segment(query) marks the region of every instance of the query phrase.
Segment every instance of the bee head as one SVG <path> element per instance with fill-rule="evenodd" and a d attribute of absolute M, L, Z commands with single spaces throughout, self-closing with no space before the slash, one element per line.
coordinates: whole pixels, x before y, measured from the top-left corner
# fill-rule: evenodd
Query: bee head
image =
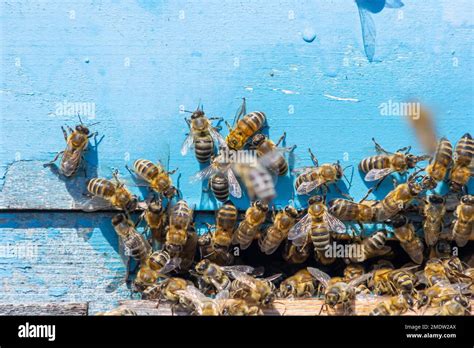
<path fill-rule="evenodd" d="M 428 197 L 429 202 L 436 205 L 445 204 L 446 200 L 445 197 L 439 195 L 433 194 Z"/>
<path fill-rule="evenodd" d="M 198 109 L 194 111 L 191 116 L 191 119 L 195 120 L 196 119 L 204 117 L 205 115 L 204 111 L 200 110 L 202 109 Z"/>
<path fill-rule="evenodd" d="M 196 264 L 195 269 L 198 273 L 202 273 L 209 267 L 210 263 L 211 262 L 207 259 L 204 259 L 202 260 Z"/>
<path fill-rule="evenodd" d="M 169 199 L 173 197 L 178 194 L 178 189 L 175 187 L 174 186 L 170 186 L 169 188 L 164 191 L 163 195 L 167 198 Z"/>
<path fill-rule="evenodd" d="M 75 128 L 76 131 L 80 133 L 85 135 L 89 135 L 90 131 L 89 130 L 86 126 L 81 124 L 82 125 L 77 125 Z"/>
<path fill-rule="evenodd" d="M 474 203 L 474 196 L 470 195 L 466 195 L 462 197 L 460 201 L 461 201 L 462 204 L 471 205 L 473 205 Z"/>
<path fill-rule="evenodd" d="M 342 167 L 339 163 L 340 162 L 338 162 L 334 164 L 336 171 L 336 179 L 339 180 L 343 177 L 344 173 L 344 169 Z"/>
<path fill-rule="evenodd" d="M 424 176 L 422 180 L 422 184 L 423 189 L 431 190 L 435 188 L 436 188 L 437 184 L 436 180 L 430 176 L 426 175 L 428 176 Z"/>
<path fill-rule="evenodd" d="M 466 308 L 469 307 L 469 300 L 464 296 L 460 295 L 456 295 L 454 298 L 454 300 L 462 306 Z"/>
<path fill-rule="evenodd" d="M 296 219 L 297 218 L 299 214 L 297 210 L 294 207 L 290 206 L 286 206 L 284 209 L 285 213 L 291 217 Z"/>
<path fill-rule="evenodd" d="M 429 298 L 424 292 L 420 292 L 418 297 L 417 304 L 418 309 L 428 304 L 429 300 Z"/>
<path fill-rule="evenodd" d="M 421 185 L 413 180 L 408 182 L 408 188 L 412 196 L 417 196 L 422 190 L 423 189 Z"/>
<path fill-rule="evenodd" d="M 275 299 L 275 295 L 272 293 L 268 295 L 263 299 L 262 304 L 263 306 L 267 306 L 271 304 L 274 300 Z"/>
<path fill-rule="evenodd" d="M 443 255 L 450 254 L 451 252 L 451 247 L 448 241 L 444 239 L 442 239 L 437 242 L 435 247 L 438 254 Z"/>
<path fill-rule="evenodd" d="M 408 224 L 408 219 L 406 216 L 402 215 L 396 215 L 391 219 L 391 223 L 394 228 L 399 228 Z"/>
<path fill-rule="evenodd" d="M 260 146 L 265 140 L 266 138 L 264 134 L 258 133 L 260 134 L 256 134 L 252 139 L 252 145 L 256 147 Z"/>
<path fill-rule="evenodd" d="M 167 250 L 170 254 L 174 255 L 178 254 L 182 252 L 183 247 L 182 245 L 172 244 L 166 243 L 165 246 L 166 252 Z"/>
<path fill-rule="evenodd" d="M 337 292 L 328 292 L 325 297 L 325 302 L 331 307 L 335 307 L 339 301 L 340 297 L 339 293 Z"/>
<path fill-rule="evenodd" d="M 152 213 L 159 214 L 163 212 L 163 207 L 162 203 L 160 199 L 156 200 L 155 200 L 149 204 L 148 208 Z"/>
<path fill-rule="evenodd" d="M 404 299 L 410 308 L 413 307 L 414 303 L 413 297 L 410 294 L 406 293 L 402 295 Z"/>
<path fill-rule="evenodd" d="M 116 215 L 112 218 L 112 225 L 115 226 L 116 226 L 123 222 L 127 220 L 127 219 L 125 215 L 126 214 L 120 213 Z"/>
<path fill-rule="evenodd" d="M 417 163 L 419 160 L 418 156 L 416 156 L 412 154 L 407 154 L 406 157 L 406 163 L 408 168 L 411 169 L 416 167 Z"/>
<path fill-rule="evenodd" d="M 128 201 L 126 205 L 126 209 L 128 212 L 136 210 L 138 206 L 138 199 L 136 195 L 133 195 L 129 201 Z"/>
<path fill-rule="evenodd" d="M 320 204 L 324 202 L 324 200 L 323 196 L 319 195 L 315 195 L 315 196 L 310 197 L 308 201 L 308 204 L 312 205 L 313 204 Z"/>
<path fill-rule="evenodd" d="M 267 212 L 269 208 L 267 203 L 259 200 L 258 200 L 254 202 L 254 206 L 258 209 L 264 212 Z"/>

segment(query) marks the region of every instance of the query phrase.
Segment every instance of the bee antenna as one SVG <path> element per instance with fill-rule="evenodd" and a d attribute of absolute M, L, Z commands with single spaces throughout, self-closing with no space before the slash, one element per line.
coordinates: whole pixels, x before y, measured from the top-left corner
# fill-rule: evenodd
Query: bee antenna
<path fill-rule="evenodd" d="M 83 122 L 79 114 L 77 115 L 82 126 Z"/>
<path fill-rule="evenodd" d="M 88 128 L 98 124 L 100 124 L 100 122 L 97 122 L 87 125 Z"/>

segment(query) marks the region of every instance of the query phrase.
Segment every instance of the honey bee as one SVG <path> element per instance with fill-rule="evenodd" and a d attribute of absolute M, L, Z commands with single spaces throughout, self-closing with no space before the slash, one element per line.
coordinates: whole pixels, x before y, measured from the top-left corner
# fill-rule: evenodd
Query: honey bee
<path fill-rule="evenodd" d="M 229 273 L 234 280 L 231 282 L 230 293 L 232 298 L 241 298 L 252 304 L 256 304 L 265 307 L 270 306 L 275 299 L 276 288 L 273 281 L 279 278 L 282 274 L 277 274 L 270 277 L 261 279 L 259 278 L 255 278 L 243 272 L 232 269 Z"/>
<path fill-rule="evenodd" d="M 448 282 L 439 282 L 418 292 L 417 297 L 417 305 L 418 309 L 425 307 L 426 309 L 430 306 L 435 307 L 439 307 L 444 303 L 453 299 L 457 296 L 466 291 L 469 286 L 468 284 L 451 284 Z"/>
<path fill-rule="evenodd" d="M 226 138 L 226 142 L 228 147 L 233 150 L 238 150 L 242 149 L 250 138 L 252 136 L 263 127 L 266 121 L 266 117 L 264 113 L 259 111 L 252 112 L 247 115 L 246 108 L 246 101 L 243 97 L 243 102 L 236 115 L 234 121 L 235 129 L 226 122 L 227 126 L 229 129 L 229 133 Z"/>
<path fill-rule="evenodd" d="M 134 162 L 134 172 L 141 178 L 147 182 L 152 190 L 168 198 L 174 197 L 177 193 L 177 189 L 173 186 L 171 177 L 170 176 L 175 173 L 177 169 L 170 171 L 166 171 L 161 163 L 156 164 L 148 160 L 144 159 L 139 159 Z"/>
<path fill-rule="evenodd" d="M 118 177 L 118 172 L 116 169 L 113 173 L 113 178 L 115 182 L 106 179 L 98 178 L 94 178 L 87 181 L 87 189 L 90 195 L 102 198 L 109 202 L 113 206 L 116 208 L 121 209 L 128 213 L 135 210 L 138 204 L 138 198 L 129 191 L 124 184 Z M 85 210 L 91 210 L 88 207 L 84 207 Z"/>
<path fill-rule="evenodd" d="M 196 274 L 204 283 L 213 287 L 218 292 L 229 289 L 231 284 L 231 279 L 227 275 L 229 271 L 234 269 L 246 273 L 251 273 L 254 271 L 254 267 L 242 265 L 228 266 L 220 266 L 212 262 L 207 259 L 203 259 L 196 264 L 195 269 Z"/>
<path fill-rule="evenodd" d="M 410 257 L 413 262 L 420 264 L 423 262 L 423 256 L 424 246 L 422 241 L 416 234 L 414 225 L 403 215 L 397 215 L 391 219 L 394 230 L 394 235 L 399 241 L 402 247 Z"/>
<path fill-rule="evenodd" d="M 312 245 L 309 234 L 304 238 L 303 246 L 296 246 L 291 240 L 286 240 L 286 242 L 282 254 L 283 259 L 290 264 L 300 264 L 305 262 L 309 257 L 311 253 L 311 245 Z"/>
<path fill-rule="evenodd" d="M 163 250 L 159 250 L 152 253 L 147 259 L 143 265 L 141 265 L 134 282 L 135 288 L 139 291 L 143 291 L 149 287 L 155 284 L 159 277 L 163 277 L 180 266 L 181 262 L 181 258 L 172 258 L 167 252 Z"/>
<path fill-rule="evenodd" d="M 263 235 L 259 239 L 259 246 L 261 251 L 266 254 L 269 255 L 274 253 L 281 243 L 281 242 L 287 238 L 289 231 L 295 224 L 298 216 L 298 211 L 292 206 L 289 205 L 281 211 L 276 214 L 273 211 L 273 223 L 268 227 Z"/>
<path fill-rule="evenodd" d="M 288 171 L 288 163 L 283 155 L 285 152 L 289 152 L 293 151 L 296 145 L 292 147 L 288 148 L 278 148 L 279 145 L 283 140 L 286 136 L 285 132 L 276 144 L 263 134 L 260 133 L 253 136 L 251 144 L 256 148 L 258 158 L 265 158 L 265 166 L 271 170 L 271 172 L 277 173 L 280 176 L 284 176 Z"/>
<path fill-rule="evenodd" d="M 188 237 L 188 231 L 193 219 L 193 211 L 189 207 L 186 201 L 180 200 L 172 207 L 169 218 L 169 224 L 166 229 L 165 248 L 169 253 L 174 255 L 182 252 L 187 241 Z"/>
<path fill-rule="evenodd" d="M 174 304 L 178 304 L 180 301 L 180 297 L 179 290 L 185 290 L 188 285 L 193 285 L 190 281 L 177 277 L 170 277 L 154 285 L 149 287 L 143 292 L 142 297 L 143 299 L 152 300 L 159 300 L 163 299 L 168 301 Z"/>
<path fill-rule="evenodd" d="M 422 190 L 422 186 L 413 179 L 417 178 L 412 175 L 406 183 L 399 184 L 391 191 L 387 194 L 385 198 L 372 205 L 375 212 L 376 221 L 386 221 L 394 216 L 404 209 L 411 201 L 415 199 Z M 371 187 L 368 193 L 372 191 Z M 367 194 L 363 201 L 369 195 Z"/>
<path fill-rule="evenodd" d="M 338 162 L 334 164 L 323 164 L 320 167 L 318 161 L 310 149 L 308 149 L 314 166 L 298 168 L 293 171 L 294 174 L 298 174 L 295 184 L 295 188 L 298 195 L 303 195 L 311 193 L 314 190 L 323 187 L 328 191 L 328 185 L 340 181 L 344 175 L 343 169 Z M 334 186 L 338 192 L 342 194 L 336 184 Z"/>
<path fill-rule="evenodd" d="M 433 286 L 439 283 L 451 283 L 447 275 L 446 268 L 441 259 L 431 259 L 426 262 L 423 271 L 417 274 L 420 282 L 424 283 L 429 287 Z"/>
<path fill-rule="evenodd" d="M 474 195 L 464 195 L 461 199 L 459 204 L 456 209 L 455 214 L 456 219 L 455 219 L 452 231 L 452 235 L 454 240 L 459 247 L 465 246 L 473 233 L 474 227 Z"/>
<path fill-rule="evenodd" d="M 355 257 L 351 258 L 351 262 L 362 262 L 370 258 L 386 255 L 391 251 L 390 247 L 385 245 L 387 239 L 386 230 L 382 230 L 376 232 L 368 238 L 363 239 L 361 244 L 362 246 L 362 255 L 359 257 Z"/>
<path fill-rule="evenodd" d="M 237 298 L 238 299 L 224 299 L 221 305 L 221 315 L 228 316 L 252 316 L 261 315 L 262 312 L 259 306 L 248 303 L 246 300 Z"/>
<path fill-rule="evenodd" d="M 246 211 L 244 220 L 240 222 L 234 234 L 233 244 L 240 244 L 240 249 L 244 250 L 247 249 L 255 238 L 261 226 L 265 221 L 268 210 L 268 204 L 264 202 L 260 201 L 255 201 L 251 203 L 251 205 Z"/>
<path fill-rule="evenodd" d="M 212 126 L 211 121 L 214 120 L 222 120 L 222 118 L 208 118 L 199 105 L 197 110 L 192 113 L 190 121 L 186 117 L 185 119 L 190 129 L 190 131 L 183 144 L 181 149 L 181 153 L 184 157 L 190 148 L 194 147 L 195 155 L 199 163 L 208 163 L 214 153 L 214 149 L 216 142 L 219 146 L 226 144 L 224 138 L 219 133 L 216 128 Z"/>
<path fill-rule="evenodd" d="M 346 221 L 356 221 L 360 223 L 369 222 L 373 222 L 375 219 L 375 209 L 372 207 L 377 203 L 373 201 L 364 201 L 359 203 L 349 200 L 339 198 L 329 201 L 329 210 L 331 214 L 341 220 Z"/>
<path fill-rule="evenodd" d="M 390 286 L 392 294 L 412 294 L 415 290 L 415 283 L 417 279 L 414 273 L 411 272 L 411 270 L 419 266 L 414 266 L 412 267 L 407 267 L 390 271 L 387 276 L 389 286 Z"/>
<path fill-rule="evenodd" d="M 199 238 L 197 234 L 193 225 L 189 225 L 188 232 L 186 242 L 183 247 L 181 251 L 177 252 L 171 252 L 171 256 L 182 260 L 179 269 L 180 269 L 180 273 L 184 271 L 188 271 L 194 262 L 196 252 L 198 244 L 198 240 Z"/>
<path fill-rule="evenodd" d="M 436 258 L 449 257 L 451 254 L 452 250 L 450 242 L 445 238 L 441 239 L 439 239 L 435 244 L 435 245 L 431 247 L 429 257 L 429 259 Z"/>
<path fill-rule="evenodd" d="M 384 149 L 372 138 L 378 155 L 369 157 L 362 160 L 359 165 L 359 169 L 366 174 L 364 180 L 370 182 L 380 180 L 376 187 L 377 188 L 389 174 L 396 173 L 403 174 L 408 170 L 416 167 L 417 163 L 426 159 L 430 156 L 416 156 L 408 153 L 412 147 L 406 147 L 398 150 L 394 153 L 390 153 Z"/>
<path fill-rule="evenodd" d="M 443 219 L 446 212 L 446 200 L 444 197 L 437 195 L 431 195 L 425 200 L 425 204 L 423 210 L 423 214 L 425 217 L 423 224 L 423 228 L 425 240 L 428 246 L 432 246 L 436 244 L 438 240 L 443 228 Z"/>
<path fill-rule="evenodd" d="M 405 313 L 413 307 L 414 303 L 413 299 L 410 295 L 406 294 L 401 294 L 397 295 L 391 296 L 388 300 L 381 302 L 376 306 L 372 310 L 369 315 L 374 316 L 389 316 L 400 315 Z"/>
<path fill-rule="evenodd" d="M 362 265 L 354 263 L 349 263 L 345 268 L 343 274 L 343 278 L 347 281 L 349 281 L 358 277 L 364 274 L 365 272 L 364 268 Z"/>
<path fill-rule="evenodd" d="M 454 165 L 451 171 L 450 177 L 451 181 L 450 186 L 450 190 L 454 192 L 461 192 L 463 188 L 467 185 L 472 175 L 472 172 L 474 165 L 473 161 L 474 157 L 474 141 L 469 133 L 465 133 L 456 146 L 454 154 Z"/>
<path fill-rule="evenodd" d="M 307 269 L 302 269 L 295 274 L 285 279 L 280 285 L 279 289 L 278 296 L 284 298 L 298 298 L 311 297 L 315 294 L 317 289 L 316 284 L 316 280 Z"/>
<path fill-rule="evenodd" d="M 135 228 L 135 224 L 124 214 L 121 213 L 116 215 L 112 219 L 112 224 L 119 238 L 119 250 L 122 257 L 127 259 L 127 271 L 125 279 L 128 280 L 130 269 L 130 257 L 140 262 L 140 264 L 144 264 L 151 252 L 151 247 L 145 239 Z"/>
<path fill-rule="evenodd" d="M 447 138 L 443 137 L 439 141 L 434 154 L 428 165 L 425 170 L 427 174 L 422 181 L 422 186 L 426 189 L 434 190 L 440 181 L 441 181 L 445 178 L 449 167 L 451 166 L 452 162 L 453 149 L 451 144 Z"/>
<path fill-rule="evenodd" d="M 87 149 L 90 138 L 97 136 L 98 132 L 90 133 L 89 127 L 99 123 L 95 123 L 90 125 L 85 126 L 79 116 L 80 124 L 76 126 L 74 130 L 72 128 L 68 127 L 69 134 L 63 127 L 61 127 L 66 143 L 66 149 L 58 153 L 52 161 L 43 165 L 46 166 L 53 165 L 61 155 L 61 160 L 59 168 L 60 173 L 67 177 L 73 177 L 82 162 L 85 172 L 84 157 L 84 153 Z"/>
<path fill-rule="evenodd" d="M 212 235 L 212 246 L 216 249 L 228 250 L 228 249 L 231 244 L 233 237 L 234 230 L 238 215 L 237 209 L 230 200 L 217 211 L 216 216 L 216 227 L 214 232 Z"/>
<path fill-rule="evenodd" d="M 258 162 L 252 164 L 236 163 L 232 166 L 234 171 L 241 179 L 247 190 L 247 194 L 251 200 L 260 200 L 265 202 L 269 202 L 276 197 L 275 182 L 274 184 L 273 178 L 266 168 Z"/>
<path fill-rule="evenodd" d="M 138 315 L 136 311 L 132 309 L 128 308 L 124 306 L 120 306 L 118 307 L 113 309 L 105 312 L 100 312 L 95 315 L 99 316 L 136 316 Z"/>
<path fill-rule="evenodd" d="M 288 235 L 288 239 L 292 241 L 294 245 L 300 247 L 304 245 L 306 235 L 310 235 L 313 243 L 315 254 L 323 264 L 331 264 L 335 259 L 329 259 L 325 257 L 325 252 L 330 244 L 331 236 L 330 231 L 341 234 L 346 232 L 346 226 L 339 220 L 329 213 L 322 196 L 317 195 L 311 197 L 308 201 L 309 205 L 307 214 L 291 228 Z"/>
<path fill-rule="evenodd" d="M 165 240 L 165 236 L 167 221 L 167 216 L 164 208 L 162 204 L 162 200 L 159 198 L 155 198 L 150 200 L 147 204 L 146 209 L 142 212 L 136 225 L 138 226 L 141 221 L 145 219 L 146 227 L 144 233 L 145 235 L 148 231 L 151 233 L 152 245 L 155 249 L 160 249 L 163 244 Z"/>
<path fill-rule="evenodd" d="M 461 316 L 470 315 L 471 311 L 471 307 L 468 299 L 459 295 L 457 295 L 458 298 L 453 299 L 446 302 L 442 305 L 440 309 L 436 314 L 442 316 Z"/>
<path fill-rule="evenodd" d="M 308 267 L 307 269 L 312 276 L 321 283 L 324 288 L 324 295 L 325 303 L 321 308 L 321 312 L 326 305 L 333 309 L 340 304 L 343 315 L 353 314 L 353 305 L 356 294 L 356 287 L 360 284 L 368 280 L 372 275 L 372 273 L 367 273 L 348 282 L 345 282 L 339 278 L 333 279 L 326 273 L 316 268 Z"/>
<path fill-rule="evenodd" d="M 390 283 L 388 278 L 389 274 L 393 271 L 394 267 L 390 264 L 384 264 L 382 265 L 378 265 L 373 271 L 373 276 L 370 282 L 369 281 L 369 285 L 373 290 L 376 295 L 391 294 L 393 289 Z"/>
<path fill-rule="evenodd" d="M 186 308 L 191 309 L 191 315 L 210 316 L 216 316 L 220 315 L 221 311 L 220 305 L 217 301 L 206 296 L 201 292 L 193 285 L 189 285 L 184 289 L 175 291 L 179 297 L 179 301 L 182 306 Z"/>
<path fill-rule="evenodd" d="M 203 235 L 199 236 L 198 240 L 198 244 L 200 251 L 201 258 L 206 259 L 212 262 L 222 266 L 229 265 L 233 264 L 234 260 L 233 254 L 227 250 L 220 248 L 214 248 L 212 241 L 212 233 L 210 232 Z M 209 230 L 210 228 L 209 224 L 208 226 Z"/>
<path fill-rule="evenodd" d="M 208 184 L 215 197 L 220 201 L 224 202 L 228 200 L 229 194 L 237 198 L 241 198 L 242 194 L 241 188 L 230 164 L 225 162 L 224 152 L 222 151 L 216 156 L 211 157 L 211 165 L 197 173 L 191 178 L 191 182 L 195 182 L 207 179 L 209 180 Z"/>

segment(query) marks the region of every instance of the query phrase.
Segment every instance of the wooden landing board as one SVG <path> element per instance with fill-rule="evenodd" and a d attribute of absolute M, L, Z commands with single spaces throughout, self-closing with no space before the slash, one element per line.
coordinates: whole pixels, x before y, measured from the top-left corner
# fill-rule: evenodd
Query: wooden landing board
<path fill-rule="evenodd" d="M 84 316 L 88 315 L 88 302 L 83 303 L 36 303 L 14 304 L 0 303 L 0 315 L 14 315 L 37 316 L 53 315 L 66 316 Z"/>
<path fill-rule="evenodd" d="M 325 300 L 314 298 L 309 299 L 279 300 L 271 308 L 263 310 L 264 315 L 275 316 L 310 316 L 319 315 L 321 308 Z M 158 306 L 158 301 L 136 300 L 119 301 L 121 306 L 135 310 L 138 315 L 172 315 L 171 306 L 165 302 L 161 302 Z M 381 296 L 372 296 L 361 300 L 357 300 L 354 307 L 356 315 L 368 315 L 375 306 L 379 303 L 386 300 L 389 297 Z M 430 308 L 424 313 L 417 310 L 408 312 L 402 315 L 433 315 L 437 312 L 435 308 Z M 186 312 L 176 310 L 173 315 L 186 315 Z M 328 315 L 328 312 L 324 310 L 320 315 Z M 330 311 L 329 315 L 334 315 L 334 312 Z M 471 310 L 471 314 L 474 314 L 474 310 Z"/>

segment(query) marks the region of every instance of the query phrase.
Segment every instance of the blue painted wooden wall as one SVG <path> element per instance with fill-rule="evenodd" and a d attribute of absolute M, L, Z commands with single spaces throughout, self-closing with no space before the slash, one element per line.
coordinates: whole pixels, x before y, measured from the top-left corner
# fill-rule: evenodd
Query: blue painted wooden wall
<path fill-rule="evenodd" d="M 0 1 L 0 186 L 0 209 L 70 210 L 83 185 L 84 177 L 65 183 L 40 165 L 65 146 L 59 126 L 77 122 L 73 112 L 62 116 L 57 107 L 66 102 L 93 104 L 95 112 L 88 122 L 101 122 L 95 128 L 105 137 L 96 150 L 88 153 L 89 175 L 109 177 L 112 168 L 119 168 L 126 177 L 124 166 L 139 158 L 169 160 L 170 169 L 179 168 L 181 189 L 185 198 L 199 210 L 213 210 L 216 204 L 201 192 L 201 185 L 191 185 L 187 179 L 200 168 L 193 156 L 181 157 L 179 150 L 187 129 L 181 109 L 194 109 L 201 99 L 206 113 L 232 119 L 242 97 L 247 97 L 248 109 L 264 111 L 268 116 L 270 136 L 275 139 L 287 131 L 287 145 L 297 144 L 295 166 L 310 164 L 306 148 L 311 147 L 322 163 L 340 160 L 344 166 L 356 166 L 361 158 L 373 154 L 372 137 L 376 137 L 388 150 L 413 144 L 415 153 L 421 151 L 404 116 L 381 116 L 379 106 L 383 103 L 419 99 L 431 108 L 436 116 L 438 134 L 446 136 L 454 142 L 467 131 L 473 132 L 473 3 L 469 0 L 407 1 L 402 10 L 386 9 L 373 16 L 377 30 L 375 62 L 369 63 L 364 55 L 357 7 L 353 1 L 343 0 L 218 1 L 88 1 L 68 2 L 50 1 Z M 85 265 L 66 255 L 62 257 L 40 248 L 40 260 L 25 262 L 0 257 L 0 301 L 21 301 L 72 300 L 75 293 L 82 300 L 89 298 L 101 308 L 124 296 L 126 288 L 106 294 L 107 285 L 120 265 L 108 220 L 100 216 L 12 213 L 0 213 L 0 244 L 30 241 L 40 246 L 60 241 L 77 247 Z M 279 179 L 277 205 L 284 205 L 292 195 L 293 178 Z M 363 196 L 367 189 L 356 169 L 349 192 L 356 198 Z M 88 230 L 91 238 L 78 237 L 82 229 Z M 244 209 L 248 201 L 242 199 L 237 205 Z M 310 44 L 302 37 L 316 35 Z M 89 269 L 97 269 L 98 275 L 93 279 Z M 380 190 L 380 196 L 389 189 L 387 185 Z"/>

